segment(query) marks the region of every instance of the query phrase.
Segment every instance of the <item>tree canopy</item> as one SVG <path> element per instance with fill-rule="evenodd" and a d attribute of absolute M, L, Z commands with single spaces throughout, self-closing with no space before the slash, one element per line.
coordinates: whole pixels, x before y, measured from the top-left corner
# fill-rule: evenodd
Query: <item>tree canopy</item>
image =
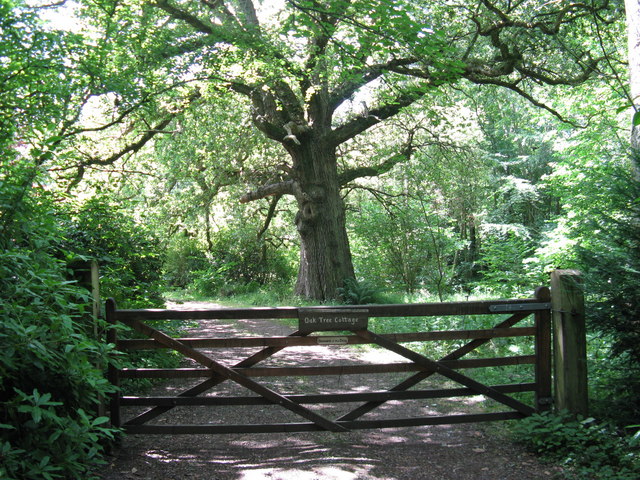
<path fill-rule="evenodd" d="M 114 164 L 139 151 L 158 135 L 175 131 L 187 112 L 213 111 L 232 104 L 222 98 L 234 97 L 244 116 L 236 122 L 246 128 L 247 118 L 264 137 L 280 147 L 280 152 L 261 159 L 261 175 L 244 176 L 246 163 L 228 157 L 191 159 L 197 166 L 226 164 L 227 177 L 248 179 L 248 191 L 237 199 L 242 203 L 272 197 L 274 210 L 282 196 L 292 196 L 299 210 L 294 221 L 300 241 L 300 267 L 296 292 L 317 299 L 334 297 L 343 280 L 354 276 L 341 191 L 359 179 L 382 175 L 411 157 L 423 141 L 415 125 L 403 131 L 387 157 L 360 158 L 344 155 L 358 137 L 387 127 L 389 121 L 412 105 L 431 108 L 424 99 L 435 92 L 445 92 L 462 82 L 506 88 L 556 116 L 570 120 L 570 114 L 555 107 L 540 87 L 556 88 L 581 84 L 598 72 L 605 57 L 596 42 L 585 41 L 594 23 L 611 24 L 618 16 L 617 6 L 605 0 L 587 4 L 567 2 L 519 2 L 482 0 L 471 6 L 468 2 L 294 1 L 256 3 L 249 0 L 184 2 L 160 1 L 152 2 L 83 2 L 83 13 L 97 28 L 91 41 L 100 46 L 93 62 L 98 66 L 91 98 L 100 104 L 104 121 L 84 133 L 120 134 L 107 146 L 99 140 L 92 151 L 83 146 L 64 168 L 72 184 L 78 183 L 87 169 Z M 179 134 L 197 135 L 202 143 L 210 132 L 183 132 Z M 247 135 L 235 131 L 236 142 Z"/>

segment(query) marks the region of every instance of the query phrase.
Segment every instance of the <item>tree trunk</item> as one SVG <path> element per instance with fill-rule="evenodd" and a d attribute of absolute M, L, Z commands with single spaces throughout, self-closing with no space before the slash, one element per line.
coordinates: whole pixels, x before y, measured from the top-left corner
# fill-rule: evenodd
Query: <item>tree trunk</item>
<path fill-rule="evenodd" d="M 625 0 L 628 34 L 628 54 L 630 77 L 630 91 L 635 113 L 640 107 L 640 2 L 637 0 Z M 637 163 L 640 152 L 640 128 L 632 124 L 631 143 L 632 152 Z M 637 169 L 640 165 L 636 165 Z"/>
<path fill-rule="evenodd" d="M 345 223 L 345 207 L 340 194 L 335 147 L 312 136 L 297 146 L 289 146 L 288 150 L 292 155 L 295 175 L 298 187 L 296 194 L 299 210 L 296 216 L 296 225 L 300 238 L 300 264 L 295 293 L 311 299 L 322 300 L 336 298 L 338 294 L 337 290 L 343 283 L 345 279 L 354 277 L 354 272 Z"/>

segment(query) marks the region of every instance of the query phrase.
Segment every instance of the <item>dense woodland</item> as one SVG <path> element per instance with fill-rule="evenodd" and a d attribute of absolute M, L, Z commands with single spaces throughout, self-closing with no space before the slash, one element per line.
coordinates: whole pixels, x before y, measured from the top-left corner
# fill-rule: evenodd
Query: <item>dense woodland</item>
<path fill-rule="evenodd" d="M 640 124 L 640 10 L 632 0 L 549 1 L 259 0 L 82 0 L 61 2 L 0 0 L 0 453 L 0 478 L 87 478 L 115 433 L 95 411 L 99 398 L 111 390 L 102 373 L 108 361 L 123 362 L 91 327 L 90 292 L 73 277 L 72 266 L 96 259 L 100 265 L 102 296 L 114 297 L 123 309 L 162 306 L 167 294 L 268 305 L 296 302 L 412 302 L 528 296 L 557 268 L 582 270 L 588 310 L 591 405 L 594 418 L 580 436 L 568 429 L 565 438 L 606 439 L 594 462 L 612 458 L 605 467 L 581 466 L 594 478 L 637 479 L 640 413 L 640 144 L 633 130 Z M 544 445 L 557 418 L 541 419 L 539 452 L 561 449 Z"/>

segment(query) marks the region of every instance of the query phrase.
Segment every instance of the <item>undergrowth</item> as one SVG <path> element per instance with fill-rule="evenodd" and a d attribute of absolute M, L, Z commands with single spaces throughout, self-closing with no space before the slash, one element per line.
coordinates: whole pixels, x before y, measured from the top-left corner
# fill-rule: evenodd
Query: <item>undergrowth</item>
<path fill-rule="evenodd" d="M 640 430 L 634 435 L 623 435 L 611 424 L 597 421 L 593 418 L 577 418 L 566 412 L 537 414 L 516 423 L 514 427 L 514 437 L 529 449 L 545 459 L 563 464 L 565 468 L 564 478 L 572 480 L 637 480 L 640 476 Z"/>

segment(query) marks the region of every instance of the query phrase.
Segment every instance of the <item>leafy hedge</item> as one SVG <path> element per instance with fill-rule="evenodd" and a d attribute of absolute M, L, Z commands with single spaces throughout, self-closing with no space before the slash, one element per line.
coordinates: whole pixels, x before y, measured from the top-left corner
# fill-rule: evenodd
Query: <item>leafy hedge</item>
<path fill-rule="evenodd" d="M 97 416 L 97 406 L 101 397 L 112 391 L 101 370 L 110 355 L 110 347 L 90 337 L 91 328 L 88 324 L 88 293 L 69 280 L 64 256 L 60 250 L 63 237 L 55 218 L 54 203 L 48 194 L 24 185 L 24 177 L 3 175 L 0 170 L 1 239 L 0 264 L 0 422 L 0 479 L 42 479 L 91 478 L 91 467 L 99 462 L 106 442 L 112 439 L 115 432 L 106 426 L 107 418 Z"/>

